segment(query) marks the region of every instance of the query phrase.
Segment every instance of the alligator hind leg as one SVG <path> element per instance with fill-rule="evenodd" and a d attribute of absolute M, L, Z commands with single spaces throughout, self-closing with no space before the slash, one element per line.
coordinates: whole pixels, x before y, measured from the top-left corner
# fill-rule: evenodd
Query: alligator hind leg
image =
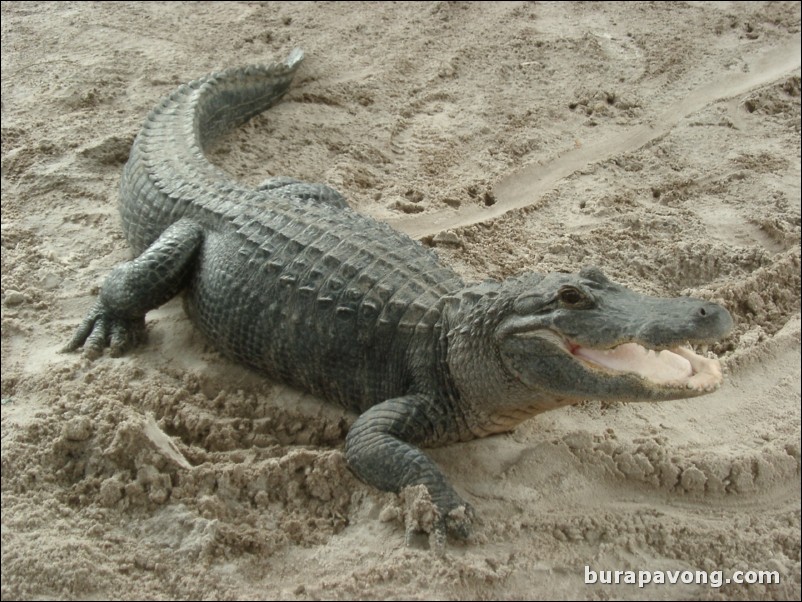
<path fill-rule="evenodd" d="M 270 178 L 259 185 L 256 190 L 269 191 L 273 194 L 286 198 L 295 198 L 328 204 L 341 209 L 349 209 L 346 199 L 337 190 L 322 184 L 304 182 L 291 177 L 279 176 Z"/>
<path fill-rule="evenodd" d="M 147 249 L 135 259 L 118 266 L 109 274 L 103 284 L 98 300 L 82 322 L 73 338 L 65 347 L 63 351 L 73 351 L 83 346 L 90 357 L 102 354 L 103 349 L 108 346 L 113 356 L 120 355 L 128 349 L 141 343 L 145 337 L 145 314 L 169 300 L 185 287 L 203 238 L 203 230 L 198 224 L 188 219 L 182 219 L 171 226 Z"/>

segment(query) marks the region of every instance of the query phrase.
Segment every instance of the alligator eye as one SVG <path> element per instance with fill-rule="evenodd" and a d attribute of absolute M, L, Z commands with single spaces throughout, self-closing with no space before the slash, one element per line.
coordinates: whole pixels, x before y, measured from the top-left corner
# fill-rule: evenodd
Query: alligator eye
<path fill-rule="evenodd" d="M 564 303 L 572 306 L 580 304 L 587 300 L 586 296 L 579 290 L 570 286 L 565 286 L 559 290 L 558 295 L 559 299 Z"/>

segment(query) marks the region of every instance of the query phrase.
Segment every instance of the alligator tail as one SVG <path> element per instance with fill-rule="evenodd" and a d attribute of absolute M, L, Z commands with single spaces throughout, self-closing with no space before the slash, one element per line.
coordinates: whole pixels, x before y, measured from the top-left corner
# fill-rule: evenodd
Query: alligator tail
<path fill-rule="evenodd" d="M 295 73 L 303 59 L 303 51 L 295 48 L 283 62 L 265 66 L 251 66 L 214 73 L 198 81 L 197 94 L 197 103 L 193 124 L 193 129 L 201 145 L 204 149 L 222 134 L 241 125 L 254 116 L 264 111 L 277 102 L 285 93 L 289 87 Z"/>
<path fill-rule="evenodd" d="M 217 72 L 181 86 L 163 100 L 151 111 L 134 143 L 121 180 L 120 208 L 124 231 L 131 247 L 137 254 L 146 248 L 170 225 L 185 216 L 224 212 L 226 199 L 241 197 L 252 191 L 237 182 L 207 159 L 204 152 L 217 138 L 277 103 L 286 92 L 303 58 L 303 51 L 295 48 L 284 61 L 264 66 L 250 66 Z"/>

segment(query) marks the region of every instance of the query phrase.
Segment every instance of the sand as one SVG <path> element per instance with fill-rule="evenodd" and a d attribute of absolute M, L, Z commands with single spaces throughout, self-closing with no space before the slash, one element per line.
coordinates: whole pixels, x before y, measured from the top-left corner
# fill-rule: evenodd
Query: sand
<path fill-rule="evenodd" d="M 2 599 L 282 598 L 505 599 L 800 599 L 800 3 L 580 3 L 71 3 L 3 2 L 2 7 Z M 299 45 L 308 57 L 286 101 L 227 137 L 211 156 L 218 165 L 253 185 L 272 175 L 290 175 L 335 186 L 357 209 L 417 236 L 469 280 L 600 265 L 608 275 L 645 294 L 690 294 L 724 303 L 737 321 L 732 335 L 708 350 L 722 358 L 726 382 L 718 392 L 696 399 L 655 404 L 586 403 L 537 416 L 510 433 L 430 452 L 477 513 L 475 538 L 436 551 L 422 535 L 405 545 L 405 521 L 422 520 L 420 499 L 375 491 L 352 476 L 343 462 L 343 438 L 354 416 L 232 364 L 192 329 L 177 299 L 149 315 L 149 344 L 121 358 L 60 354 L 111 267 L 129 257 L 115 206 L 120 170 L 145 113 L 173 87 L 214 70 L 280 58 Z M 773 571 L 780 584 L 585 585 L 586 567 L 594 571 Z"/>

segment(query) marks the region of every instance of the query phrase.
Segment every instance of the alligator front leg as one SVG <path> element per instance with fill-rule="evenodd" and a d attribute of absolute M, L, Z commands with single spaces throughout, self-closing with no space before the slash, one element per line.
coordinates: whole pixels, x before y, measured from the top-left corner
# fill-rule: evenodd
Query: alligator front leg
<path fill-rule="evenodd" d="M 400 492 L 404 487 L 421 484 L 425 485 L 440 514 L 436 535 L 443 536 L 446 532 L 463 540 L 470 536 L 472 509 L 453 489 L 435 463 L 415 445 L 436 445 L 454 440 L 446 434 L 454 432 L 454 425 L 449 423 L 452 418 L 434 403 L 433 399 L 420 395 L 413 395 L 388 400 L 370 408 L 355 421 L 346 437 L 345 450 L 348 465 L 357 476 L 367 483 L 385 491 Z"/>
<path fill-rule="evenodd" d="M 74 351 L 83 345 L 90 358 L 102 354 L 103 349 L 108 346 L 113 356 L 119 355 L 145 339 L 145 314 L 169 300 L 185 287 L 203 238 L 203 231 L 200 225 L 188 219 L 182 219 L 171 226 L 146 250 L 133 260 L 117 266 L 107 277 L 103 284 L 99 298 L 63 351 Z"/>

